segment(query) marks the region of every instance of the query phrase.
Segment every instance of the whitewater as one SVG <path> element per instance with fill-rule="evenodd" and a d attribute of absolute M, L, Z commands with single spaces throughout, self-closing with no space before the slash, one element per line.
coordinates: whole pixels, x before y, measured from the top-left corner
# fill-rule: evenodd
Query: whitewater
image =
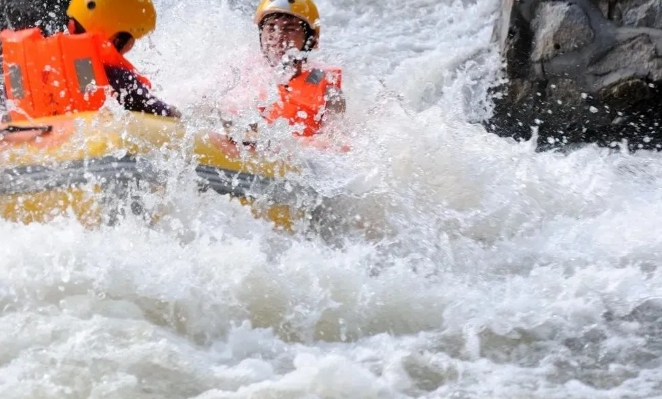
<path fill-rule="evenodd" d="M 569 153 L 536 152 L 534 145 L 495 137 L 476 122 L 491 112 L 488 89 L 498 74 L 500 58 L 489 42 L 500 5 L 496 0 L 454 1 L 318 0 L 322 21 L 321 48 L 313 58 L 343 67 L 348 112 L 337 128 L 352 137 L 353 152 L 341 156 L 300 151 L 312 167 L 300 179 L 336 201 L 346 219 L 362 221 L 364 229 L 345 223 L 327 237 L 283 234 L 236 202 L 210 193 L 198 195 L 185 178 L 175 181 L 168 194 L 172 215 L 153 228 L 131 217 L 118 225 L 88 230 L 67 216 L 44 225 L 19 225 L 0 220 L 0 398 L 142 399 L 337 398 L 455 398 L 459 399 L 662 398 L 662 224 L 662 161 L 658 154 L 643 151 L 632 154 L 589 146 Z M 259 49 L 252 17 L 257 1 L 160 0 L 158 30 L 130 53 L 130 59 L 152 79 L 157 94 L 190 115 L 203 101 L 219 101 Z M 193 175 L 183 165 L 180 176 Z"/>

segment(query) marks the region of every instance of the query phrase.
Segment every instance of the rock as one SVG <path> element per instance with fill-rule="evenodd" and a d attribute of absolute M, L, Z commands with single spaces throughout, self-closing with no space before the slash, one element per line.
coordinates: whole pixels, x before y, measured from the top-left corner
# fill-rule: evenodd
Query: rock
<path fill-rule="evenodd" d="M 651 0 L 647 1 L 639 0 L 633 0 L 635 1 L 623 2 L 616 5 L 618 12 L 618 18 L 616 21 L 620 26 L 641 27 L 650 27 L 658 29 L 662 28 L 662 15 L 660 11 L 662 10 L 660 0 Z"/>
<path fill-rule="evenodd" d="M 70 0 L 0 0 L 0 29 L 10 29 L 17 30 L 36 27 L 40 27 L 45 33 L 49 34 L 66 29 L 67 19 L 66 12 Z"/>
<path fill-rule="evenodd" d="M 662 58 L 657 54 L 662 54 L 662 0 L 569 0 L 565 1 L 523 0 L 518 2 L 506 1 L 502 3 L 501 17 L 495 28 L 494 41 L 500 48 L 506 63 L 504 73 L 508 79 L 506 84 L 494 88 L 494 115 L 484 124 L 488 130 L 502 136 L 528 140 L 537 132 L 539 150 L 585 143 L 613 146 L 627 142 L 627 149 L 662 149 L 662 134 L 657 133 L 662 117 Z M 508 29 L 503 28 L 506 20 Z"/>
<path fill-rule="evenodd" d="M 592 41 L 594 35 L 588 23 L 588 18 L 577 5 L 561 3 L 542 3 L 535 17 L 530 26 L 534 32 L 533 49 L 530 61 L 536 62 L 548 60 L 560 54 L 564 54 L 586 45 Z"/>

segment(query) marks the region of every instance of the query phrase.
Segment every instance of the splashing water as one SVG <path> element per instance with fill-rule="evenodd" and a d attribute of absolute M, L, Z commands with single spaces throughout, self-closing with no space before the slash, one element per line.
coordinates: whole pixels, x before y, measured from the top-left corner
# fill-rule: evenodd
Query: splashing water
<path fill-rule="evenodd" d="M 211 194 L 198 195 L 187 185 L 173 190 L 174 215 L 167 228 L 150 229 L 131 219 L 120 225 L 88 231 L 66 217 L 47 225 L 23 226 L 0 221 L 0 301 L 2 306 L 0 395 L 4 398 L 441 398 L 653 398 L 662 392 L 662 272 L 659 266 L 662 231 L 656 215 L 662 215 L 662 163 L 656 153 L 614 154 L 590 146 L 566 155 L 534 152 L 530 144 L 497 138 L 471 122 L 490 114 L 486 92 L 500 65 L 489 44 L 498 4 L 495 0 L 462 1 L 320 0 L 322 43 L 315 59 L 343 66 L 348 115 L 338 126 L 352 138 L 353 152 L 343 156 L 309 154 L 316 169 L 301 177 L 318 190 L 339 197 L 346 210 L 375 224 L 375 235 L 348 234 L 342 246 L 331 246 L 318 239 L 284 236 L 233 201 Z M 213 104 L 238 85 L 242 71 L 255 71 L 259 40 L 251 19 L 256 2 L 163 1 L 158 2 L 159 26 L 150 43 L 140 43 L 131 58 L 159 85 L 158 95 L 191 113 L 204 96 Z"/>

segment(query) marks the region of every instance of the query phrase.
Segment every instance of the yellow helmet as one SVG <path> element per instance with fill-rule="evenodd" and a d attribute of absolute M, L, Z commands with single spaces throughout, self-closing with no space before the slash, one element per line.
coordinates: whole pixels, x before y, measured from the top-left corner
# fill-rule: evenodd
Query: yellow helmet
<path fill-rule="evenodd" d="M 318 10 L 315 4 L 312 0 L 262 0 L 257 9 L 254 19 L 255 24 L 260 25 L 264 18 L 271 14 L 280 13 L 291 15 L 300 19 L 307 23 L 312 30 L 315 41 L 313 48 L 317 47 L 319 39 L 321 27 Z"/>
<path fill-rule="evenodd" d="M 71 0 L 67 13 L 69 17 L 74 18 L 87 32 L 102 32 L 108 39 L 121 32 L 126 32 L 132 35 L 136 40 L 146 35 L 156 28 L 156 13 L 155 8 L 151 0 Z"/>

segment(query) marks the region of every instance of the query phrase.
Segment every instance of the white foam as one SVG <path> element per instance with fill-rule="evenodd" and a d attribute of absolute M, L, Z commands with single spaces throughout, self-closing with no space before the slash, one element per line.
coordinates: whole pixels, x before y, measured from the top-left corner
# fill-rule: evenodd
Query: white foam
<path fill-rule="evenodd" d="M 0 221 L 0 317 L 0 391 L 3 398 L 342 398 L 510 398 L 514 397 L 577 398 L 651 397 L 659 394 L 662 377 L 658 329 L 662 279 L 659 267 L 662 164 L 655 153 L 613 154 L 591 147 L 570 154 L 536 153 L 530 144 L 497 138 L 471 122 L 491 112 L 483 97 L 498 65 L 489 48 L 489 33 L 498 4 L 493 0 L 469 2 L 320 0 L 323 24 L 321 49 L 314 57 L 343 67 L 349 113 L 339 128 L 352 137 L 353 153 L 341 156 L 301 153 L 314 167 L 300 179 L 335 198 L 347 215 L 357 214 L 375 226 L 370 235 L 348 232 L 342 248 L 274 232 L 266 222 L 254 219 L 245 207 L 211 194 L 199 196 L 186 184 L 171 189 L 172 217 L 152 230 L 130 220 L 118 227 L 87 231 L 67 218 L 46 226 L 20 226 Z M 150 45 L 140 42 L 131 57 L 156 83 L 158 94 L 190 113 L 203 94 L 220 103 L 226 82 L 259 51 L 249 3 L 161 0 L 158 29 Z"/>

